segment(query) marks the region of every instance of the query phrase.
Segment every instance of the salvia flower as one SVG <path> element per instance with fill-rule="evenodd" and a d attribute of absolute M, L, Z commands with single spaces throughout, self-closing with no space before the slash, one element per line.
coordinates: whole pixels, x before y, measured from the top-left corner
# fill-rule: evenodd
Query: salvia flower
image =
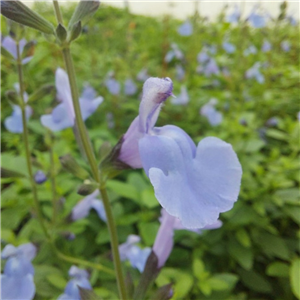
<path fill-rule="evenodd" d="M 239 9 L 237 5 L 234 6 L 234 11 L 230 14 L 226 16 L 226 21 L 229 23 L 233 23 L 231 24 L 237 23 L 239 22 L 240 16 L 241 14 Z"/>
<path fill-rule="evenodd" d="M 209 102 L 202 106 L 202 107 L 200 110 L 200 114 L 206 117 L 211 126 L 216 126 L 222 123 L 223 117 L 222 113 L 216 110 L 215 106 L 217 103 L 218 102 L 217 99 L 213 98 L 209 101 Z"/>
<path fill-rule="evenodd" d="M 99 190 L 96 190 L 91 194 L 87 196 L 80 201 L 78 203 L 72 210 L 71 217 L 73 221 L 84 218 L 88 215 L 91 209 L 95 209 L 100 219 L 104 221 L 105 223 L 107 220 L 105 210 L 102 201 L 97 198 L 99 195 Z"/>
<path fill-rule="evenodd" d="M 263 16 L 262 14 L 255 12 L 256 8 L 257 7 L 255 7 L 250 14 L 248 18 L 249 23 L 255 28 L 262 28 L 266 26 L 266 16 Z"/>
<path fill-rule="evenodd" d="M 22 111 L 20 106 L 13 104 L 12 106 L 13 110 L 12 114 L 4 120 L 4 125 L 7 130 L 12 133 L 21 133 L 23 132 Z M 32 114 L 32 108 L 26 104 L 25 109 L 25 114 L 27 122 L 28 121 Z M 19 84 L 15 82 L 14 87 L 17 93 L 19 94 L 20 92 Z M 25 91 L 23 95 L 24 100 L 25 104 L 28 100 L 28 95 Z"/>
<path fill-rule="evenodd" d="M 136 79 L 139 81 L 142 81 L 143 82 L 147 80 L 150 76 L 148 74 L 148 70 L 145 68 L 143 68 L 137 75 Z"/>
<path fill-rule="evenodd" d="M 261 65 L 259 62 L 256 62 L 251 68 L 247 70 L 245 75 L 247 79 L 251 79 L 253 78 L 257 80 L 257 82 L 261 84 L 264 83 L 264 77 L 261 73 L 260 71 Z"/>
<path fill-rule="evenodd" d="M 244 56 L 249 56 L 251 54 L 256 54 L 257 52 L 257 50 L 255 46 L 254 45 L 250 45 L 247 49 L 244 50 Z"/>
<path fill-rule="evenodd" d="M 272 48 L 272 46 L 270 42 L 266 40 L 264 40 L 264 42 L 262 46 L 262 51 L 265 52 L 269 52 Z"/>
<path fill-rule="evenodd" d="M 170 63 L 174 58 L 178 60 L 182 60 L 184 57 L 183 53 L 182 52 L 179 48 L 177 44 L 173 43 L 171 45 L 171 50 L 166 54 L 165 58 L 165 62 Z"/>
<path fill-rule="evenodd" d="M 173 86 L 171 79 L 150 78 L 145 83 L 143 89 L 143 95 L 139 110 L 139 116 L 135 118 L 121 141 L 119 160 L 134 168 L 139 168 L 143 167 L 154 188 L 156 198 L 169 214 L 178 218 L 186 228 L 200 228 L 216 223 L 220 213 L 230 210 L 237 199 L 239 192 L 242 170 L 237 157 L 230 144 L 214 137 L 208 137 L 204 139 L 196 146 L 190 137 L 183 130 L 176 126 L 168 125 L 161 127 L 154 127 L 161 108 L 166 99 L 172 94 Z"/>
<path fill-rule="evenodd" d="M 41 184 L 45 182 L 47 179 L 47 178 L 44 172 L 40 170 L 39 170 L 35 173 L 34 178 L 34 179 L 37 184 Z"/>
<path fill-rule="evenodd" d="M 186 22 L 181 25 L 180 25 L 178 29 L 178 33 L 182 36 L 188 36 L 192 35 L 193 31 L 193 26 L 190 21 L 187 20 Z"/>
<path fill-rule="evenodd" d="M 282 41 L 280 45 L 282 50 L 285 52 L 289 52 L 290 50 L 290 45 L 289 41 Z"/>
<path fill-rule="evenodd" d="M 287 16 L 286 18 L 292 26 L 296 26 L 297 24 L 297 20 L 291 15 Z"/>
<path fill-rule="evenodd" d="M 57 98 L 61 103 L 53 109 L 51 114 L 41 116 L 41 121 L 42 125 L 48 128 L 53 131 L 59 131 L 71 127 L 75 126 L 75 113 L 73 105 L 71 91 L 68 76 L 66 72 L 63 69 L 59 68 L 56 70 L 55 81 L 57 92 Z M 98 97 L 94 98 L 95 94 L 93 90 L 90 86 L 86 86 L 79 100 L 82 117 L 84 121 L 95 112 L 98 107 L 103 101 L 103 97 Z"/>
<path fill-rule="evenodd" d="M 186 86 L 181 86 L 181 92 L 176 98 L 172 98 L 171 101 L 172 104 L 177 105 L 184 105 L 188 104 L 189 100 L 189 96 L 188 93 Z"/>
<path fill-rule="evenodd" d="M 266 123 L 266 126 L 273 127 L 273 126 L 277 126 L 279 122 L 279 121 L 278 117 L 273 117 L 269 119 L 268 119 Z"/>
<path fill-rule="evenodd" d="M 9 36 L 6 36 L 2 41 L 1 46 L 7 50 L 13 57 L 16 61 L 17 59 L 17 46 L 16 41 Z M 21 39 L 19 42 L 20 54 L 21 56 L 26 43 L 27 43 L 25 39 Z M 22 60 L 22 64 L 25 64 L 29 62 L 33 57 L 34 56 L 29 56 L 23 59 Z"/>
<path fill-rule="evenodd" d="M 202 50 L 202 51 L 198 53 L 197 57 L 197 61 L 201 64 L 205 63 L 209 61 L 210 57 L 205 50 Z"/>
<path fill-rule="evenodd" d="M 236 48 L 233 44 L 226 41 L 224 41 L 222 45 L 224 50 L 229 54 L 231 54 L 235 52 Z"/>
<path fill-rule="evenodd" d="M 135 245 L 140 242 L 140 237 L 136 235 L 129 235 L 125 243 L 121 244 L 119 247 L 120 258 L 122 261 L 129 260 L 132 266 L 132 267 L 136 268 L 142 273 L 144 269 L 147 259 L 151 252 L 151 248 L 147 247 L 143 249 L 142 250 L 139 246 Z"/>
<path fill-rule="evenodd" d="M 1 276 L 1 299 L 14 300 L 30 300 L 34 298 L 35 292 L 35 286 L 33 277 L 34 275 L 34 268 L 31 261 L 36 255 L 36 248 L 32 243 L 28 243 L 18 246 L 20 247 L 14 247 L 13 245 L 9 245 L 5 246 L 3 250 L 1 255 L 2 259 L 7 259 L 7 261 L 4 268 L 4 272 Z"/>
<path fill-rule="evenodd" d="M 120 92 L 120 83 L 115 79 L 111 77 L 112 78 L 108 78 L 105 82 L 105 84 L 109 92 L 113 95 L 118 95 Z"/>
<path fill-rule="evenodd" d="M 92 290 L 91 284 L 90 283 L 88 279 L 89 275 L 87 271 L 82 269 L 77 268 L 76 266 L 72 266 L 69 271 L 69 276 L 72 278 L 67 284 L 63 294 L 59 296 L 58 300 L 81 300 L 79 289 L 78 287 L 80 287 L 84 289 Z"/>
<path fill-rule="evenodd" d="M 132 79 L 128 78 L 129 79 L 126 79 L 124 87 L 124 91 L 125 95 L 133 95 L 137 92 L 137 88 L 136 85 Z"/>
<path fill-rule="evenodd" d="M 185 75 L 185 71 L 183 67 L 181 67 L 183 66 L 179 64 L 177 65 L 176 66 L 176 76 L 177 80 L 182 81 Z"/>
<path fill-rule="evenodd" d="M 158 259 L 158 268 L 160 268 L 164 265 L 170 254 L 173 248 L 174 242 L 173 238 L 175 230 L 189 229 L 184 227 L 179 219 L 171 215 L 163 208 L 161 211 L 161 216 L 160 220 L 161 224 L 156 237 L 153 248 L 153 251 L 156 255 Z M 212 229 L 216 229 L 222 226 L 222 222 L 218 219 L 214 224 L 205 227 L 201 229 L 191 229 L 189 230 L 197 233 L 201 234 L 203 230 Z"/>
<path fill-rule="evenodd" d="M 220 71 L 218 66 L 215 60 L 216 59 L 211 58 L 205 66 L 203 71 L 205 75 L 209 77 L 209 76 L 214 75 L 219 75 Z"/>

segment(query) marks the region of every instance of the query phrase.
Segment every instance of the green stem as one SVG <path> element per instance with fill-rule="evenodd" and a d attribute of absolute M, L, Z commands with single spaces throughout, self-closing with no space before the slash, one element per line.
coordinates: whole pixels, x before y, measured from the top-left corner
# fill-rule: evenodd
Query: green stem
<path fill-rule="evenodd" d="M 107 225 L 109 230 L 110 236 L 110 240 L 113 256 L 114 265 L 116 272 L 117 281 L 120 298 L 126 300 L 127 298 L 125 284 L 118 247 L 118 243 L 117 232 L 112 213 L 107 193 L 98 170 L 97 162 L 95 157 L 81 113 L 79 101 L 79 97 L 75 74 L 74 64 L 72 58 L 70 51 L 69 45 L 64 45 L 62 51 L 69 79 L 70 86 L 76 118 L 75 119 L 76 123 L 82 143 L 84 149 L 95 180 L 99 183 L 100 189 L 105 210 L 107 218 Z M 54 5 L 54 8 L 58 22 L 62 22 L 60 10 L 59 5 L 57 1 L 53 1 Z"/>
<path fill-rule="evenodd" d="M 51 142 L 51 145 L 49 145 L 50 166 L 50 179 L 51 183 L 52 201 L 53 210 L 52 217 L 52 225 L 54 226 L 56 222 L 57 213 L 58 209 L 57 196 L 56 190 L 55 169 L 54 156 L 53 149 L 53 145 L 54 141 L 50 131 L 49 133 L 49 138 Z"/>
<path fill-rule="evenodd" d="M 53 2 L 55 13 L 58 23 L 59 23 L 63 25 L 63 20 L 59 5 L 59 4 L 57 0 L 53 0 Z"/>
<path fill-rule="evenodd" d="M 29 177 L 30 182 L 33 195 L 33 198 L 38 219 L 41 226 L 47 238 L 51 238 L 45 226 L 40 205 L 38 200 L 36 184 L 34 179 L 33 174 L 31 163 L 31 159 L 29 146 L 28 133 L 26 114 L 26 103 L 24 99 L 24 85 L 23 78 L 22 61 L 21 57 L 20 52 L 19 42 L 17 42 L 17 64 L 19 83 L 20 97 L 22 102 L 21 105 L 22 117 L 23 133 L 23 138 L 25 146 L 25 150 L 26 160 Z"/>
<path fill-rule="evenodd" d="M 104 266 L 103 265 L 87 261 L 69 256 L 66 255 L 62 253 L 55 247 L 54 248 L 54 249 L 58 257 L 61 259 L 71 263 L 81 265 L 87 267 L 88 267 L 101 271 L 105 272 L 108 274 L 115 275 L 115 272 L 111 269 Z"/>

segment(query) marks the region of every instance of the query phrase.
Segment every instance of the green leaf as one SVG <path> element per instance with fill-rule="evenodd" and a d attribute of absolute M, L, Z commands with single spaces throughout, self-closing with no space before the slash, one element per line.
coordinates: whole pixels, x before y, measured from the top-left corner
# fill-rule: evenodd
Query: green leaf
<path fill-rule="evenodd" d="M 83 287 L 78 286 L 80 295 L 80 299 L 83 300 L 101 300 L 101 298 L 97 296 L 94 292 L 94 291 L 82 288 Z"/>
<path fill-rule="evenodd" d="M 44 97 L 55 92 L 55 86 L 51 84 L 45 84 L 29 96 L 28 101 L 28 103 L 31 103 L 37 100 L 41 100 Z"/>
<path fill-rule="evenodd" d="M 251 245 L 251 240 L 248 234 L 245 229 L 240 229 L 236 232 L 236 236 L 237 240 L 241 243 L 241 245 L 247 248 L 249 248 Z"/>
<path fill-rule="evenodd" d="M 147 246 L 152 246 L 154 242 L 159 228 L 159 224 L 157 222 L 145 223 L 140 222 L 138 225 L 139 231 L 144 241 Z"/>
<path fill-rule="evenodd" d="M 299 300 L 300 298 L 300 258 L 298 257 L 292 261 L 292 263 L 290 269 L 290 281 L 293 293 Z"/>
<path fill-rule="evenodd" d="M 1 178 L 21 178 L 23 177 L 24 179 L 25 175 L 24 174 L 11 170 L 3 168 L 1 168 Z"/>
<path fill-rule="evenodd" d="M 230 254 L 244 269 L 249 270 L 252 268 L 253 262 L 254 257 L 252 252 L 251 249 L 243 247 L 243 246 L 236 241 L 232 239 L 229 244 L 228 246 L 228 250 Z"/>
<path fill-rule="evenodd" d="M 77 6 L 69 22 L 68 27 L 69 31 L 73 26 L 73 25 L 79 22 L 82 22 L 80 23 L 85 24 L 92 16 L 97 10 L 99 8 L 100 2 L 101 1 L 89 1 L 81 0 Z"/>
<path fill-rule="evenodd" d="M 203 262 L 199 259 L 195 258 L 193 262 L 193 273 L 195 277 L 201 281 L 205 279 L 209 276 L 209 274 L 206 270 L 205 272 L 205 266 Z"/>
<path fill-rule="evenodd" d="M 1 3 L 1 14 L 2 14 L 9 19 L 26 26 L 31 27 L 40 31 L 47 34 L 54 34 L 54 28 L 52 24 L 35 12 L 19 1 L 11 0 L 6 0 L 8 1 L 3 0 Z"/>
<path fill-rule="evenodd" d="M 289 265 L 285 263 L 279 262 L 274 262 L 270 264 L 269 264 L 267 268 L 266 273 L 267 275 L 275 277 L 288 277 L 289 275 Z"/>
<path fill-rule="evenodd" d="M 50 282 L 53 286 L 63 290 L 65 287 L 67 283 L 67 282 L 64 277 L 57 274 L 50 274 L 46 277 L 49 283 Z"/>
<path fill-rule="evenodd" d="M 262 276 L 256 272 L 254 271 L 248 271 L 241 269 L 240 268 L 239 272 L 241 279 L 246 286 L 255 291 L 264 293 L 268 293 L 272 291 L 272 287 L 268 281 Z"/>
<path fill-rule="evenodd" d="M 142 191 L 141 196 L 141 200 L 144 205 L 149 208 L 153 208 L 158 206 L 160 205 L 157 199 L 156 198 L 152 187 L 150 187 Z"/>
<path fill-rule="evenodd" d="M 106 185 L 109 190 L 113 191 L 117 194 L 123 197 L 125 197 L 134 200 L 139 203 L 140 201 L 139 194 L 136 188 L 130 184 L 115 180 L 109 180 Z"/>
<path fill-rule="evenodd" d="M 285 141 L 289 139 L 288 135 L 284 132 L 280 131 L 276 129 L 268 129 L 266 133 L 267 136 L 272 138 L 275 139 L 282 141 Z"/>

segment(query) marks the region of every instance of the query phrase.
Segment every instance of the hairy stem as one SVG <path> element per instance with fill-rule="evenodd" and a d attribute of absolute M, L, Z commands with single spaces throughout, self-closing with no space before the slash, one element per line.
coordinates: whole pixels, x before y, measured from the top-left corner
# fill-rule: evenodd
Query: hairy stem
<path fill-rule="evenodd" d="M 73 62 L 72 57 L 70 51 L 69 45 L 64 45 L 62 51 L 68 75 L 76 118 L 76 123 L 85 153 L 92 171 L 93 176 L 95 180 L 99 184 L 103 202 L 107 218 L 107 225 L 109 230 L 110 236 L 110 240 L 113 256 L 114 265 L 116 272 L 117 281 L 119 293 L 121 299 L 127 299 L 124 279 L 122 269 L 120 257 L 118 247 L 118 243 L 117 232 L 113 217 L 111 208 L 105 187 L 101 179 L 100 172 L 99 174 L 97 163 L 88 135 L 81 113 L 79 101 L 78 89 L 76 81 L 75 71 Z M 57 1 L 53 1 L 55 13 L 57 18 L 58 22 L 62 23 L 61 15 L 59 5 Z"/>
<path fill-rule="evenodd" d="M 40 205 L 38 198 L 36 184 L 34 179 L 33 174 L 31 163 L 31 158 L 29 146 L 28 133 L 26 114 L 26 103 L 24 97 L 24 85 L 23 76 L 22 61 L 21 57 L 20 52 L 19 42 L 17 42 L 17 64 L 19 84 L 19 88 L 21 101 L 22 120 L 23 130 L 23 138 L 25 146 L 25 153 L 27 166 L 33 197 L 37 217 L 42 228 L 47 238 L 50 238 L 50 236 L 44 222 Z"/>

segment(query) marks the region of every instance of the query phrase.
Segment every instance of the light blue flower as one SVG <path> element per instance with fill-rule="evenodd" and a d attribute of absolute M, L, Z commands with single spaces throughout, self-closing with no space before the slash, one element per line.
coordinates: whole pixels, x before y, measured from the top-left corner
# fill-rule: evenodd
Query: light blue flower
<path fill-rule="evenodd" d="M 7 117 L 4 121 L 4 125 L 7 130 L 12 133 L 21 133 L 23 132 L 22 111 L 20 106 L 16 105 L 12 105 L 13 111 L 11 116 Z M 26 105 L 25 110 L 26 120 L 28 121 L 32 114 L 32 109 L 30 106 Z M 20 92 L 19 84 L 15 82 L 14 87 L 17 93 L 19 94 Z M 23 95 L 24 101 L 26 104 L 28 100 L 28 95 L 25 91 Z"/>
<path fill-rule="evenodd" d="M 53 109 L 52 113 L 47 115 L 41 115 L 41 121 L 42 125 L 48 128 L 53 131 L 59 131 L 71 127 L 75 126 L 75 114 L 69 82 L 68 75 L 63 69 L 59 68 L 56 70 L 55 81 L 57 92 L 57 98 L 61 103 Z M 93 90 L 90 86 L 86 86 L 79 100 L 82 117 L 84 121 L 95 112 L 99 105 L 103 102 L 103 98 L 101 97 L 94 98 L 95 94 Z"/>
<path fill-rule="evenodd" d="M 182 36 L 190 36 L 193 32 L 193 27 L 190 21 L 187 20 L 186 22 L 181 25 L 180 26 L 178 29 L 178 33 Z"/>
<path fill-rule="evenodd" d="M 296 26 L 297 24 L 297 20 L 291 15 L 287 16 L 286 18 L 290 23 L 292 26 Z"/>
<path fill-rule="evenodd" d="M 233 44 L 226 41 L 224 41 L 222 45 L 224 50 L 228 53 L 231 54 L 235 52 L 236 48 Z"/>
<path fill-rule="evenodd" d="M 256 62 L 251 68 L 247 70 L 245 75 L 247 79 L 251 79 L 254 78 L 258 81 L 257 82 L 261 84 L 264 83 L 264 77 L 261 73 L 260 70 L 261 64 L 258 62 Z"/>
<path fill-rule="evenodd" d="M 241 14 L 239 9 L 237 5 L 234 6 L 234 11 L 230 14 L 226 16 L 226 21 L 229 23 L 233 23 L 231 24 L 237 23 L 239 22 L 240 16 Z"/>
<path fill-rule="evenodd" d="M 1 299 L 12 300 L 30 300 L 34 298 L 35 292 L 35 286 L 33 278 L 34 274 L 34 269 L 31 260 L 35 257 L 36 253 L 36 248 L 32 243 L 28 243 L 17 247 L 10 245 L 5 246 L 3 250 L 1 255 L 2 259 L 7 259 L 7 261 L 4 268 L 4 272 L 1 276 Z"/>
<path fill-rule="evenodd" d="M 124 91 L 125 95 L 133 95 L 137 92 L 137 88 L 136 85 L 132 79 L 128 78 L 129 79 L 126 79 L 124 87 Z"/>
<path fill-rule="evenodd" d="M 173 86 L 171 79 L 150 78 L 145 83 L 143 89 L 143 95 L 139 110 L 139 116 L 135 118 L 122 140 L 119 159 L 134 168 L 139 168 L 143 167 L 154 188 L 156 198 L 169 214 L 180 219 L 185 228 L 201 228 L 216 223 L 220 213 L 230 210 L 237 199 L 239 192 L 242 170 L 237 157 L 230 144 L 214 137 L 208 137 L 204 139 L 196 146 L 190 137 L 181 128 L 171 125 L 160 127 L 154 127 L 161 108 L 166 99 L 172 94 Z"/>
<path fill-rule="evenodd" d="M 182 52 L 179 48 L 177 44 L 173 43 L 171 45 L 171 50 L 166 54 L 165 58 L 165 62 L 170 63 L 174 58 L 178 60 L 182 60 L 184 57 L 183 53 Z"/>
<path fill-rule="evenodd" d="M 161 211 L 161 216 L 160 220 L 161 224 L 156 237 L 153 248 L 153 251 L 156 255 L 158 259 L 158 268 L 160 268 L 164 265 L 170 254 L 173 248 L 174 241 L 173 240 L 175 230 L 189 230 L 201 234 L 203 230 L 216 229 L 222 226 L 222 221 L 218 220 L 213 224 L 200 229 L 189 229 L 184 227 L 179 219 L 171 215 L 163 208 Z"/>
<path fill-rule="evenodd" d="M 258 9 L 255 7 L 250 14 L 248 18 L 248 20 L 253 27 L 256 28 L 262 28 L 266 26 L 266 22 L 267 22 L 266 16 L 264 16 L 254 11 Z"/>
<path fill-rule="evenodd" d="M 14 58 L 16 61 L 17 59 L 17 46 L 15 40 L 13 40 L 9 35 L 2 40 L 1 46 L 7 50 Z M 27 43 L 25 39 L 21 39 L 19 42 L 20 55 L 22 55 L 22 53 L 26 44 Z M 29 62 L 33 57 L 34 56 L 30 56 L 23 59 L 22 60 L 22 64 L 25 64 Z"/>
<path fill-rule="evenodd" d="M 222 123 L 223 117 L 223 116 L 220 112 L 215 109 L 215 105 L 217 104 L 217 99 L 213 98 L 208 102 L 208 103 L 201 107 L 200 114 L 206 117 L 210 124 L 210 125 L 215 126 L 216 126 Z"/>
<path fill-rule="evenodd" d="M 244 56 L 249 56 L 251 54 L 256 54 L 257 52 L 257 50 L 255 46 L 254 45 L 250 45 L 247 49 L 244 50 Z"/>
<path fill-rule="evenodd" d="M 290 46 L 291 48 L 290 43 L 289 41 L 282 41 L 280 45 L 282 50 L 285 52 L 289 52 L 290 50 Z"/>
<path fill-rule="evenodd" d="M 34 178 L 34 179 L 37 184 L 41 184 L 45 182 L 47 179 L 47 178 L 44 172 L 40 170 L 39 170 L 35 173 Z"/>
<path fill-rule="evenodd" d="M 197 61 L 201 64 L 203 64 L 209 61 L 210 57 L 205 50 L 202 50 L 202 51 L 198 53 L 197 57 Z"/>
<path fill-rule="evenodd" d="M 182 81 L 185 75 L 185 71 L 183 67 L 181 66 L 183 65 L 177 64 L 176 67 L 176 76 L 177 80 Z"/>
<path fill-rule="evenodd" d="M 99 195 L 99 190 L 97 189 L 91 194 L 87 196 L 77 203 L 77 204 L 72 210 L 71 216 L 73 221 L 84 218 L 87 216 L 92 208 L 95 209 L 99 217 L 99 218 L 105 222 L 107 221 L 105 210 L 102 201 L 97 198 Z"/>
<path fill-rule="evenodd" d="M 89 275 L 88 272 L 82 269 L 77 268 L 76 266 L 72 266 L 69 271 L 69 275 L 72 279 L 68 282 L 63 294 L 58 297 L 58 300 L 79 300 L 81 299 L 79 290 L 78 286 L 84 289 L 92 290 L 91 284 L 90 283 L 88 279 Z"/>
<path fill-rule="evenodd" d="M 220 71 L 219 72 L 219 68 L 215 60 L 216 59 L 211 58 L 205 66 L 203 71 L 205 75 L 209 77 L 209 76 L 214 75 L 219 75 Z"/>
<path fill-rule="evenodd" d="M 118 95 L 120 92 L 120 83 L 115 79 L 111 77 L 109 77 L 105 82 L 105 84 L 109 92 L 113 95 Z"/>
<path fill-rule="evenodd" d="M 184 86 L 181 86 L 181 92 L 175 99 L 175 97 L 171 99 L 171 103 L 175 105 L 184 105 L 188 104 L 189 100 L 189 96 L 187 90 L 188 89 Z"/>
<path fill-rule="evenodd" d="M 137 75 L 136 79 L 139 81 L 142 81 L 143 82 L 147 80 L 150 76 L 148 74 L 148 70 L 145 68 L 143 68 Z"/>
<path fill-rule="evenodd" d="M 129 260 L 132 266 L 132 267 L 136 268 L 142 273 L 144 270 L 145 265 L 148 258 L 151 252 L 151 248 L 147 247 L 143 249 L 142 250 L 139 246 L 135 245 L 140 242 L 140 237 L 136 235 L 129 235 L 125 243 L 124 243 L 119 246 L 119 250 L 120 256 L 121 261 Z"/>
<path fill-rule="evenodd" d="M 269 52 L 272 48 L 272 46 L 270 42 L 266 40 L 264 40 L 264 42 L 262 46 L 262 51 L 265 52 Z"/>

